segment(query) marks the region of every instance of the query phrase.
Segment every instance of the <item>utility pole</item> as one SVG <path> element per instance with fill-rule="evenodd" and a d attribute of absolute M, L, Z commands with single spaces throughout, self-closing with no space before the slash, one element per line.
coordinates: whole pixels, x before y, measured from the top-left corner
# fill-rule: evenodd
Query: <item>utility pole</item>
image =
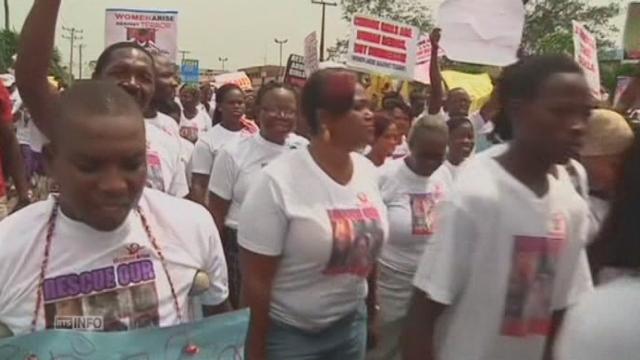
<path fill-rule="evenodd" d="M 228 60 L 228 58 L 226 57 L 222 58 L 224 57 L 219 57 L 219 59 L 217 59 L 221 62 L 222 68 L 223 73 L 225 70 L 225 64 Z"/>
<path fill-rule="evenodd" d="M 325 30 L 326 6 L 333 6 L 334 8 L 338 4 L 334 2 L 330 2 L 323 0 L 312 0 L 312 4 L 321 5 L 322 7 L 322 21 L 321 28 L 320 51 L 320 55 L 319 60 L 320 62 L 324 61 L 325 36 Z"/>
<path fill-rule="evenodd" d="M 68 28 L 63 26 L 63 30 L 68 34 L 61 37 L 70 41 L 70 55 L 69 62 L 70 82 L 74 81 L 73 80 L 73 69 L 74 49 L 74 45 L 75 41 L 79 41 L 83 39 L 82 34 L 83 34 L 83 30 L 74 27 Z"/>
<path fill-rule="evenodd" d="M 275 43 L 279 45 L 279 61 L 280 71 L 282 74 L 283 60 L 283 46 L 288 43 L 288 39 L 278 40 L 277 38 L 273 40 L 275 41 Z"/>
<path fill-rule="evenodd" d="M 179 52 L 181 55 L 181 62 L 185 62 L 183 61 L 186 59 L 186 55 L 190 54 L 192 52 L 185 50 L 180 50 Z"/>
<path fill-rule="evenodd" d="M 83 49 L 86 48 L 86 45 L 81 43 L 81 44 L 78 45 L 79 56 L 78 73 L 78 77 L 81 81 L 83 77 Z"/>

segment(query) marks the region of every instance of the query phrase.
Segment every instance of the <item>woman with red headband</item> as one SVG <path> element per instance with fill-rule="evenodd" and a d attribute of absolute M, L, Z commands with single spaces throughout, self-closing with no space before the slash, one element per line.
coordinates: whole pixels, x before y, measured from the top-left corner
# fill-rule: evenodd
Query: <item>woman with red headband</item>
<path fill-rule="evenodd" d="M 284 154 L 266 167 L 247 194 L 239 219 L 238 239 L 244 274 L 251 275 L 243 277 L 243 295 L 251 310 L 251 319 L 246 348 L 248 359 L 290 359 L 313 358 L 340 359 L 364 359 L 367 335 L 367 305 L 372 316 L 376 308 L 372 295 L 368 297 L 367 281 L 388 231 L 385 208 L 378 189 L 376 170 L 371 161 L 354 152 L 371 141 L 374 135 L 373 114 L 363 88 L 352 74 L 343 70 L 327 69 L 313 74 L 306 84 L 302 96 L 302 109 L 313 134 L 309 148 Z"/>

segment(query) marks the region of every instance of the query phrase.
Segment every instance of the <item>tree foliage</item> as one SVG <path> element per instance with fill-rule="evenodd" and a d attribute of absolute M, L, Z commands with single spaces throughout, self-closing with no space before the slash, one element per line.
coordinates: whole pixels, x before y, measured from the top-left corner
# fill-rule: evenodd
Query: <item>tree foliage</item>
<path fill-rule="evenodd" d="M 391 20 L 415 26 L 424 33 L 428 33 L 431 29 L 433 25 L 430 9 L 420 0 L 341 0 L 340 3 L 342 7 L 342 18 L 349 23 L 352 22 L 354 15 L 360 14 L 373 16 Z M 348 39 L 339 39 L 334 46 L 327 50 L 330 59 L 337 60 L 346 53 L 348 43 Z"/>
<path fill-rule="evenodd" d="M 592 5 L 589 0 L 529 0 L 526 6 L 527 13 L 523 38 L 523 49 L 528 53 L 573 53 L 572 20 L 578 21 L 586 25 L 589 30 L 593 33 L 598 41 L 599 49 L 612 48 L 614 44 L 611 36 L 620 30 L 611 22 L 621 11 L 619 0 L 612 0 L 606 5 Z"/>
<path fill-rule="evenodd" d="M 17 52 L 19 41 L 19 35 L 17 32 L 10 30 L 0 30 L 0 72 L 5 73 L 11 68 L 13 67 L 14 63 L 13 57 Z M 55 48 L 50 67 L 50 74 L 56 78 L 68 81 L 69 75 L 62 63 L 59 51 Z"/>

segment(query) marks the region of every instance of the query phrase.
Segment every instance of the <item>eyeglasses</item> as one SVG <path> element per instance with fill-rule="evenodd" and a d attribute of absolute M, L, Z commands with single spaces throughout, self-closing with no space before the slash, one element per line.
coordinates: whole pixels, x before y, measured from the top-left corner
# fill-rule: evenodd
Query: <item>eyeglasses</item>
<path fill-rule="evenodd" d="M 274 109 L 263 108 L 262 110 L 269 116 L 272 117 L 279 117 L 287 119 L 293 119 L 297 117 L 298 113 L 295 111 L 290 110 Z"/>

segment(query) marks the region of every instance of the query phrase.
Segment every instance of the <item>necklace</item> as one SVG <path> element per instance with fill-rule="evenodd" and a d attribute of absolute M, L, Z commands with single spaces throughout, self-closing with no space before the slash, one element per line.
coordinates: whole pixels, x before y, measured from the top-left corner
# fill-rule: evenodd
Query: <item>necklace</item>
<path fill-rule="evenodd" d="M 44 254 L 40 270 L 38 283 L 36 304 L 31 324 L 31 332 L 35 332 L 37 325 L 40 309 L 42 307 L 43 299 L 42 291 L 44 284 L 47 269 L 49 262 L 52 244 L 55 231 L 56 222 L 60 209 L 58 197 L 54 196 L 54 205 L 47 223 L 46 239 L 45 241 Z M 183 323 L 181 308 L 177 296 L 172 278 L 169 274 L 165 258 L 156 238 L 152 232 L 146 217 L 139 206 L 135 210 L 139 215 L 146 234 L 159 258 L 168 281 L 173 299 L 175 309 L 179 324 Z"/>

